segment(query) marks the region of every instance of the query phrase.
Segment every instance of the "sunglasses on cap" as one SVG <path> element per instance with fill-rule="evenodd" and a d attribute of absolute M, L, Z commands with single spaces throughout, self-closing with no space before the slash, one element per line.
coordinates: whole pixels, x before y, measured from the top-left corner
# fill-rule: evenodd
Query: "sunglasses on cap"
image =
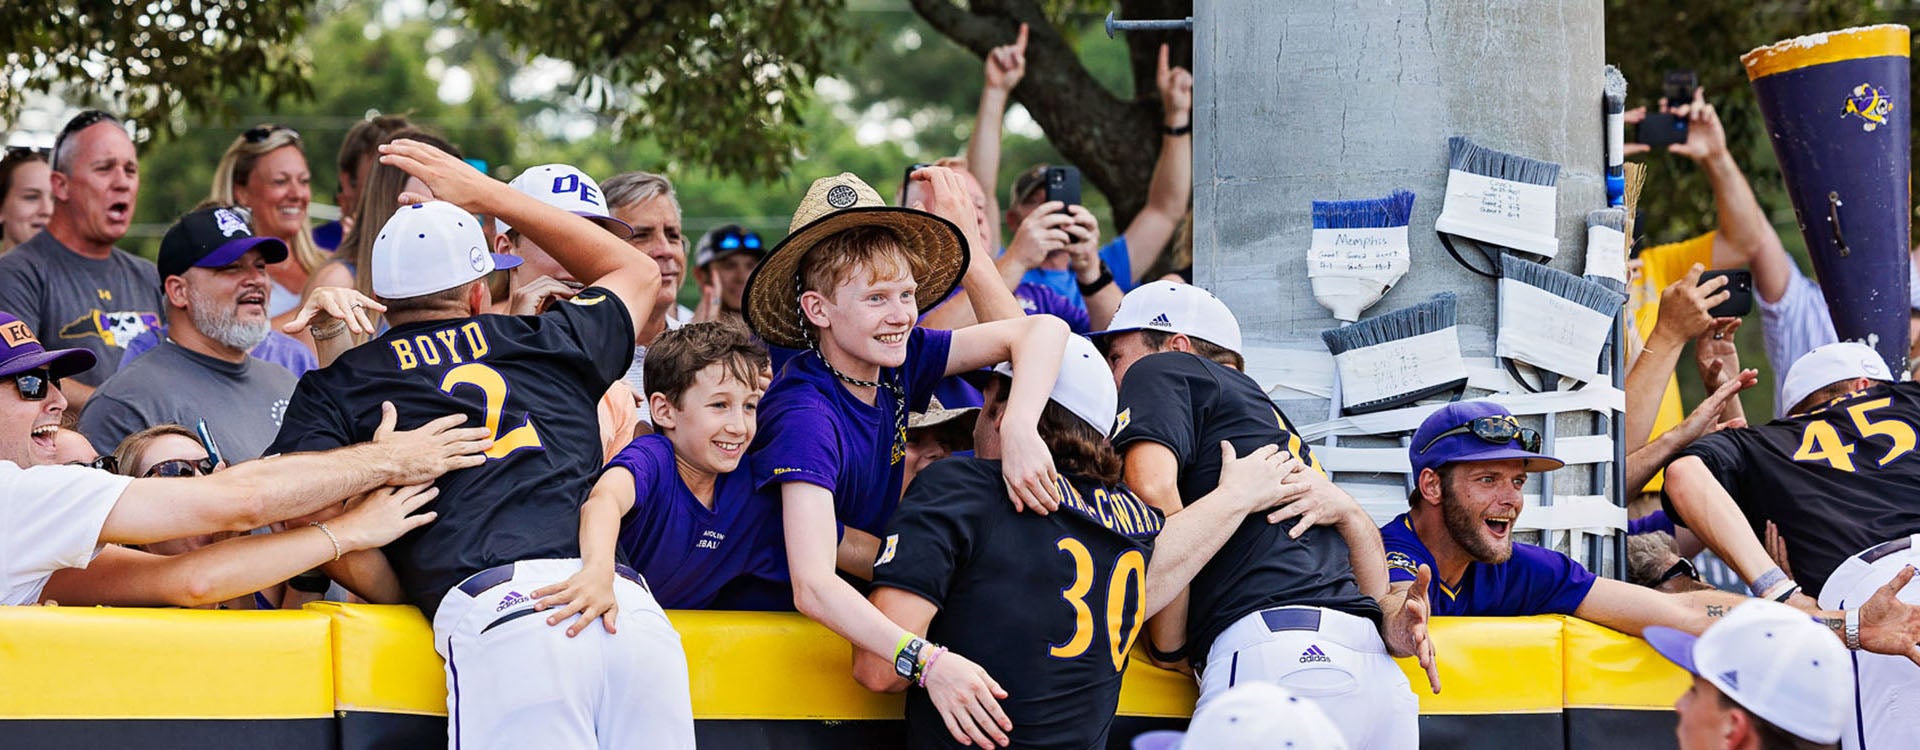
<path fill-rule="evenodd" d="M 759 234 L 751 232 L 728 232 L 716 238 L 715 247 L 721 251 L 730 251 L 744 249 L 757 251 L 762 249 L 762 241 Z"/>
<path fill-rule="evenodd" d="M 58 155 L 65 140 L 72 135 L 101 122 L 119 123 L 120 119 L 108 112 L 100 110 L 87 110 L 69 120 L 56 137 L 53 152 Z"/>
<path fill-rule="evenodd" d="M 159 462 L 148 468 L 142 477 L 147 478 L 157 477 L 166 478 L 197 476 L 204 476 L 212 473 L 217 463 L 211 457 L 196 460 L 178 459 Z"/>
<path fill-rule="evenodd" d="M 1465 424 L 1443 432 L 1431 439 L 1420 451 L 1423 455 L 1442 439 L 1459 434 L 1471 434 L 1485 442 L 1496 445 L 1503 445 L 1518 440 L 1522 449 L 1529 452 L 1538 452 L 1541 446 L 1541 436 L 1537 431 L 1521 426 L 1513 416 L 1486 416 L 1473 419 Z"/>
<path fill-rule="evenodd" d="M 13 160 L 36 156 L 44 158 L 51 156 L 51 149 L 40 147 L 10 145 L 5 147 L 4 158 L 8 160 Z"/>
<path fill-rule="evenodd" d="M 31 401 L 37 401 L 44 400 L 51 389 L 58 388 L 60 379 L 52 376 L 50 370 L 46 368 L 40 368 L 22 372 L 11 376 L 15 386 L 22 400 Z"/>
<path fill-rule="evenodd" d="M 89 462 L 76 461 L 68 462 L 66 466 L 82 466 L 117 474 L 119 466 L 117 458 L 112 455 L 102 455 Z"/>
<path fill-rule="evenodd" d="M 277 132 L 284 131 L 289 132 L 296 141 L 300 139 L 298 132 L 289 127 L 272 124 L 264 124 L 245 130 L 242 134 L 244 142 L 252 144 L 263 142 Z"/>

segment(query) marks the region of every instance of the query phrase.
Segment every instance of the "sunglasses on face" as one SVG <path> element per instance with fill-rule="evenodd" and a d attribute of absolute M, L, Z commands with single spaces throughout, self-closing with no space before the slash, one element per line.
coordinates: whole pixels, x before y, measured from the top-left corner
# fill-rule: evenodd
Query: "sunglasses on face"
<path fill-rule="evenodd" d="M 1529 452 L 1537 452 L 1541 446 L 1541 436 L 1536 430 L 1520 426 L 1516 419 L 1510 416 L 1488 416 L 1474 419 L 1465 424 L 1446 431 L 1434 437 L 1419 452 L 1424 453 L 1442 439 L 1459 434 L 1471 434 L 1485 442 L 1496 445 L 1503 445 L 1518 440 L 1522 449 Z"/>
<path fill-rule="evenodd" d="M 117 458 L 112 455 L 102 455 L 90 462 L 73 461 L 65 464 L 69 466 L 83 466 L 117 474 L 119 466 Z"/>
<path fill-rule="evenodd" d="M 44 368 L 22 372 L 12 376 L 15 386 L 22 400 L 31 401 L 37 401 L 45 399 L 50 389 L 59 387 L 59 379 L 52 376 L 49 369 Z"/>
<path fill-rule="evenodd" d="M 275 133 L 281 131 L 289 132 L 295 140 L 299 140 L 299 134 L 291 128 L 272 124 L 265 124 L 243 131 L 242 138 L 246 143 L 253 144 L 265 141 Z"/>
<path fill-rule="evenodd" d="M 728 251 L 744 248 L 750 250 L 760 250 L 762 246 L 761 238 L 755 233 L 750 232 L 742 233 L 729 232 L 720 236 L 716 241 L 716 245 L 719 250 Z"/>
<path fill-rule="evenodd" d="M 204 476 L 212 473 L 216 463 L 211 457 L 197 460 L 177 459 L 159 462 L 148 468 L 143 477 L 160 477 L 167 478 L 197 476 Z"/>

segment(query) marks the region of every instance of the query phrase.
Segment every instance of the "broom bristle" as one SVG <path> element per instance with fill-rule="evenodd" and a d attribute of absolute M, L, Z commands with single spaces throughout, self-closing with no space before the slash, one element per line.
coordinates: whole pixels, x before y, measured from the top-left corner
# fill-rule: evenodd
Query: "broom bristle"
<path fill-rule="evenodd" d="M 1476 174 L 1517 182 L 1550 186 L 1556 183 L 1560 165 L 1519 155 L 1498 151 L 1475 144 L 1462 135 L 1449 138 L 1450 168 Z"/>
<path fill-rule="evenodd" d="M 1605 66 L 1603 76 L 1603 95 L 1606 112 L 1610 114 L 1623 112 L 1627 93 L 1627 81 L 1617 67 L 1610 64 Z"/>
<path fill-rule="evenodd" d="M 1631 243 L 1635 233 L 1635 223 L 1634 219 L 1637 215 L 1637 204 L 1646 180 L 1646 168 L 1644 164 L 1629 162 L 1624 165 L 1625 186 L 1623 206 L 1627 219 L 1623 230 L 1628 237 L 1629 247 L 1629 255 L 1631 255 Z"/>
<path fill-rule="evenodd" d="M 1595 311 L 1613 316 L 1627 303 L 1625 294 L 1610 289 L 1605 285 L 1556 269 L 1505 254 L 1502 258 L 1503 278 L 1532 286 Z"/>
<path fill-rule="evenodd" d="M 1373 317 L 1348 326 L 1323 331 L 1321 335 L 1332 354 L 1338 355 L 1346 352 L 1452 328 L 1457 321 L 1457 300 L 1452 292 L 1443 292 L 1428 301 Z"/>
<path fill-rule="evenodd" d="M 1312 228 L 1317 229 L 1348 228 L 1382 228 L 1406 226 L 1410 223 L 1412 206 L 1416 195 L 1401 188 L 1385 198 L 1339 201 L 1312 201 Z"/>

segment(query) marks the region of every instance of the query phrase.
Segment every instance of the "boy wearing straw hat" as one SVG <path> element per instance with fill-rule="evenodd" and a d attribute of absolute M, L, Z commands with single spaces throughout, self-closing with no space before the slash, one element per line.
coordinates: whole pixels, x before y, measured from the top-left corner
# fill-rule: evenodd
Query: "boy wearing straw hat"
<path fill-rule="evenodd" d="M 937 669 L 925 670 L 934 647 L 882 616 L 837 570 L 870 579 L 881 533 L 901 495 L 908 412 L 925 408 L 938 379 L 1011 359 L 1022 370 L 1009 401 L 1003 474 L 1012 499 L 1039 513 L 1058 508 L 1056 471 L 1036 428 L 1060 364 L 1068 327 L 1053 316 L 1013 317 L 950 332 L 916 328 L 917 316 L 946 298 L 969 267 L 969 247 L 957 225 L 972 226 L 974 209 L 958 177 L 945 168 L 926 168 L 913 176 L 928 183 L 923 209 L 888 207 L 875 191 L 850 173 L 815 181 L 794 214 L 791 232 L 754 271 L 743 299 L 747 323 L 769 345 L 808 350 L 785 365 L 761 405 L 753 471 L 757 488 L 780 501 L 795 607 L 863 649 L 893 661 L 900 676 L 922 681 L 956 739 L 1002 742 L 1010 726 L 995 700 L 1006 695 L 981 668 L 956 653 L 941 659 Z"/>

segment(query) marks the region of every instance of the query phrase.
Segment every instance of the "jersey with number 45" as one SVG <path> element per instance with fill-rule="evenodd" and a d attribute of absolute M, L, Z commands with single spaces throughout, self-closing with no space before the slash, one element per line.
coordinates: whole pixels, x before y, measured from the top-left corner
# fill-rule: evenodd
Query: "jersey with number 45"
<path fill-rule="evenodd" d="M 625 306 L 608 291 L 594 286 L 538 316 L 489 315 L 403 324 L 345 353 L 329 367 L 307 373 L 297 385 L 271 453 L 328 449 L 371 439 L 381 417 L 381 401 L 391 401 L 397 409 L 399 429 L 410 429 L 447 414 L 467 414 L 467 426 L 486 426 L 495 440 L 483 465 L 450 473 L 435 482 L 441 493 L 421 510 L 438 512 L 438 520 L 403 536 L 384 548 L 409 598 L 431 618 L 444 593 L 475 572 L 520 560 L 578 557 L 578 511 L 602 465 L 596 402 L 631 363 L 635 329 Z"/>
<path fill-rule="evenodd" d="M 1809 594 L 1817 597 L 1830 574 L 1845 558 L 1881 542 L 1920 531 L 1920 391 L 1920 383 L 1881 384 L 1836 399 L 1812 411 L 1748 429 L 1724 430 L 1702 437 L 1679 455 L 1698 457 L 1736 501 L 1757 535 L 1772 520 L 1786 539 L 1792 572 Z"/>
<path fill-rule="evenodd" d="M 1125 489 L 1071 476 L 1061 481 L 1062 506 L 1046 516 L 1016 511 L 1007 494 L 999 461 L 954 457 L 935 463 L 917 474 L 887 528 L 874 569 L 874 586 L 897 588 L 922 597 L 939 608 L 926 637 L 978 663 L 1010 694 L 1000 704 L 1015 727 L 1010 736 L 1017 748 L 1105 748 L 1129 652 L 1144 623 L 1145 576 L 1153 539 L 1164 523 L 1161 514 Z M 906 714 L 910 748 L 958 747 L 923 690 L 908 694 Z"/>

